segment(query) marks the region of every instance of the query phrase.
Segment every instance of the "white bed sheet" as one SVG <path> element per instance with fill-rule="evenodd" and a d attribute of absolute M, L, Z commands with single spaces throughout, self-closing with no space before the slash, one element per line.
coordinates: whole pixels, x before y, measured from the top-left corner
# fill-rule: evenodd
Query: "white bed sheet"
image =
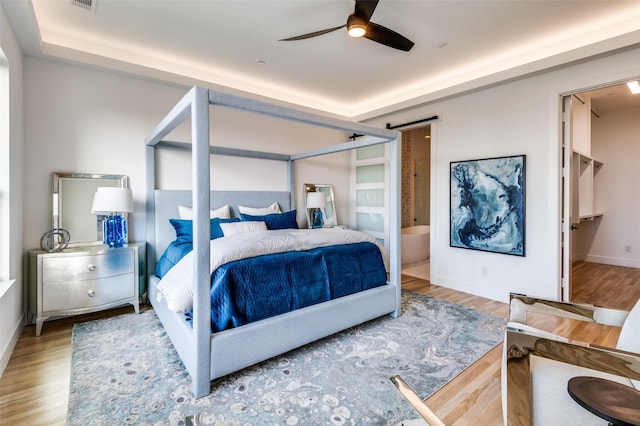
<path fill-rule="evenodd" d="M 320 229 L 288 229 L 254 232 L 215 239 L 210 241 L 210 259 L 211 273 L 224 264 L 234 261 L 257 256 L 292 251 L 305 251 L 318 247 L 365 242 L 377 243 L 376 239 L 371 235 L 361 231 L 338 228 L 322 228 Z M 193 305 L 193 251 L 186 255 L 173 267 L 165 274 L 158 284 L 158 299 L 164 298 L 169 309 L 174 312 L 189 312 Z"/>

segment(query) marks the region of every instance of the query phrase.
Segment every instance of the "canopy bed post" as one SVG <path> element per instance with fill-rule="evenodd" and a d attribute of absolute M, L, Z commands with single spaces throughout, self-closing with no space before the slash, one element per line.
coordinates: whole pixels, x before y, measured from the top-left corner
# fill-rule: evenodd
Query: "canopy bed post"
<path fill-rule="evenodd" d="M 156 260 L 155 251 L 148 248 L 155 248 L 155 204 L 154 200 L 155 180 L 155 147 L 151 145 L 146 145 L 145 151 L 146 177 L 146 216 L 145 220 L 146 228 L 146 241 L 149 246 L 146 250 L 146 277 L 155 274 L 155 270 Z M 148 289 L 147 291 L 147 299 L 149 296 Z"/>
<path fill-rule="evenodd" d="M 209 217 L 210 195 L 209 118 L 209 103 L 208 90 L 201 88 L 194 88 L 192 106 L 192 166 L 192 202 L 194 214 L 193 227 L 194 278 L 193 324 L 196 350 L 195 352 L 196 372 L 193 378 L 193 391 L 196 398 L 210 394 L 210 343 L 211 315 L 209 303 L 210 271 L 210 224 Z"/>
<path fill-rule="evenodd" d="M 400 229 L 399 208 L 401 201 L 400 187 L 401 183 L 400 157 L 401 153 L 401 132 L 373 128 L 357 123 L 352 124 L 362 130 L 362 134 L 370 135 L 360 139 L 296 154 L 291 154 L 291 161 L 302 159 L 369 146 L 377 144 L 389 144 L 390 159 L 389 172 L 390 177 L 389 190 L 389 250 L 389 284 L 395 285 L 396 309 L 390 314 L 394 317 L 401 315 L 401 294 Z"/>
<path fill-rule="evenodd" d="M 183 97 L 154 129 L 144 142 L 147 147 L 146 156 L 146 188 L 147 192 L 146 197 L 146 221 L 147 241 L 150 246 L 151 250 L 147 250 L 147 264 L 148 276 L 155 274 L 155 265 L 159 255 L 155 251 L 155 205 L 154 192 L 156 188 L 155 161 L 155 155 L 156 147 L 163 138 L 191 115 L 191 104 L 194 92 L 196 88 L 194 87 L 187 92 Z"/>
<path fill-rule="evenodd" d="M 401 296 L 400 285 L 401 287 L 401 273 L 399 265 L 401 264 L 400 253 L 400 249 L 401 245 L 400 236 L 401 231 L 400 226 L 401 221 L 399 217 L 401 201 L 401 172 L 400 167 L 401 145 L 401 136 L 399 132 L 395 139 L 389 143 L 390 163 L 389 169 L 390 183 L 390 193 L 389 200 L 390 204 L 389 213 L 389 246 L 395 249 L 390 250 L 390 281 L 397 283 L 398 289 L 396 293 L 396 309 L 392 314 L 393 318 L 400 316 Z"/>
<path fill-rule="evenodd" d="M 287 161 L 287 167 L 289 186 L 288 191 L 289 189 L 290 195 L 290 205 L 293 206 L 295 205 L 295 193 L 294 189 L 295 181 L 295 174 L 294 161 L 293 161 L 289 158 Z"/>

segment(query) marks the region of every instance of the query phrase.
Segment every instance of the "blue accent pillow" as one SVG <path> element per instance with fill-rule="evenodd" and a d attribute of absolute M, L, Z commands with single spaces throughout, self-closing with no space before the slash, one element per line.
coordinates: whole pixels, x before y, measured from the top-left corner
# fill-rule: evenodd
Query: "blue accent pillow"
<path fill-rule="evenodd" d="M 192 220 L 176 219 L 168 219 L 176 232 L 176 241 L 184 243 L 193 243 L 193 229 Z M 220 238 L 224 236 L 223 232 L 219 224 L 223 223 L 240 222 L 239 218 L 224 219 L 216 218 L 212 218 L 210 224 L 210 238 L 212 239 Z"/>
<path fill-rule="evenodd" d="M 264 221 L 268 230 L 287 229 L 299 229 L 296 219 L 296 210 L 290 210 L 292 211 L 281 213 L 275 213 L 264 215 L 256 216 L 244 214 L 240 215 L 243 221 Z"/>
<path fill-rule="evenodd" d="M 192 250 L 192 243 L 184 243 L 172 241 L 160 258 L 156 266 L 155 275 L 161 278 L 183 257 Z"/>

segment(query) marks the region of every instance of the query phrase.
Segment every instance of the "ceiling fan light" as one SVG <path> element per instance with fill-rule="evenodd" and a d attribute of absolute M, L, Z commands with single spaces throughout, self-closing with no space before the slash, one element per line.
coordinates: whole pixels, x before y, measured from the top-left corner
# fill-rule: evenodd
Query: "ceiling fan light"
<path fill-rule="evenodd" d="M 353 37 L 361 37 L 365 34 L 366 30 L 366 28 L 361 26 L 354 26 L 348 29 L 348 34 Z"/>
<path fill-rule="evenodd" d="M 349 16 L 347 23 L 347 28 L 348 34 L 352 37 L 360 37 L 365 36 L 367 23 L 365 19 L 354 14 Z"/>

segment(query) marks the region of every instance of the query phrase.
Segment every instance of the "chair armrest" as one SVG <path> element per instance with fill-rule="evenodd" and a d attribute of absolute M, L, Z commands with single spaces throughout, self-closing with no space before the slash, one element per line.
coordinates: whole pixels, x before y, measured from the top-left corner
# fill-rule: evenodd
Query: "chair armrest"
<path fill-rule="evenodd" d="M 640 380 L 640 354 L 576 342 L 559 340 L 539 335 L 532 330 L 523 330 L 510 327 L 506 331 L 502 372 L 502 385 L 503 405 L 505 425 L 513 425 L 532 424 L 532 411 L 537 399 L 532 392 L 532 356 L 538 357 L 568 365 L 589 369 L 593 371 L 589 376 L 598 376 L 605 374 L 616 376 L 629 380 L 629 386 L 635 380 Z M 561 389 L 559 395 L 568 398 L 566 394 L 566 383 L 559 384 Z M 563 421 L 559 421 L 558 424 L 579 424 Z M 553 373 L 548 374 L 553 374 L 554 380 L 558 382 L 558 377 Z M 568 410 L 562 415 L 571 415 Z M 547 389 L 544 393 L 548 394 L 551 390 Z M 575 414 L 582 414 L 579 409 Z"/>
<path fill-rule="evenodd" d="M 433 412 L 415 392 L 400 376 L 392 376 L 390 379 L 398 389 L 400 393 L 413 407 L 428 424 L 430 426 L 445 426 L 441 419 Z"/>
<path fill-rule="evenodd" d="M 527 313 L 537 313 L 562 317 L 589 322 L 593 322 L 605 325 L 621 327 L 630 312 L 627 311 L 607 308 L 585 304 L 578 304 L 555 301 L 511 293 L 510 296 L 510 321 L 527 324 Z"/>

